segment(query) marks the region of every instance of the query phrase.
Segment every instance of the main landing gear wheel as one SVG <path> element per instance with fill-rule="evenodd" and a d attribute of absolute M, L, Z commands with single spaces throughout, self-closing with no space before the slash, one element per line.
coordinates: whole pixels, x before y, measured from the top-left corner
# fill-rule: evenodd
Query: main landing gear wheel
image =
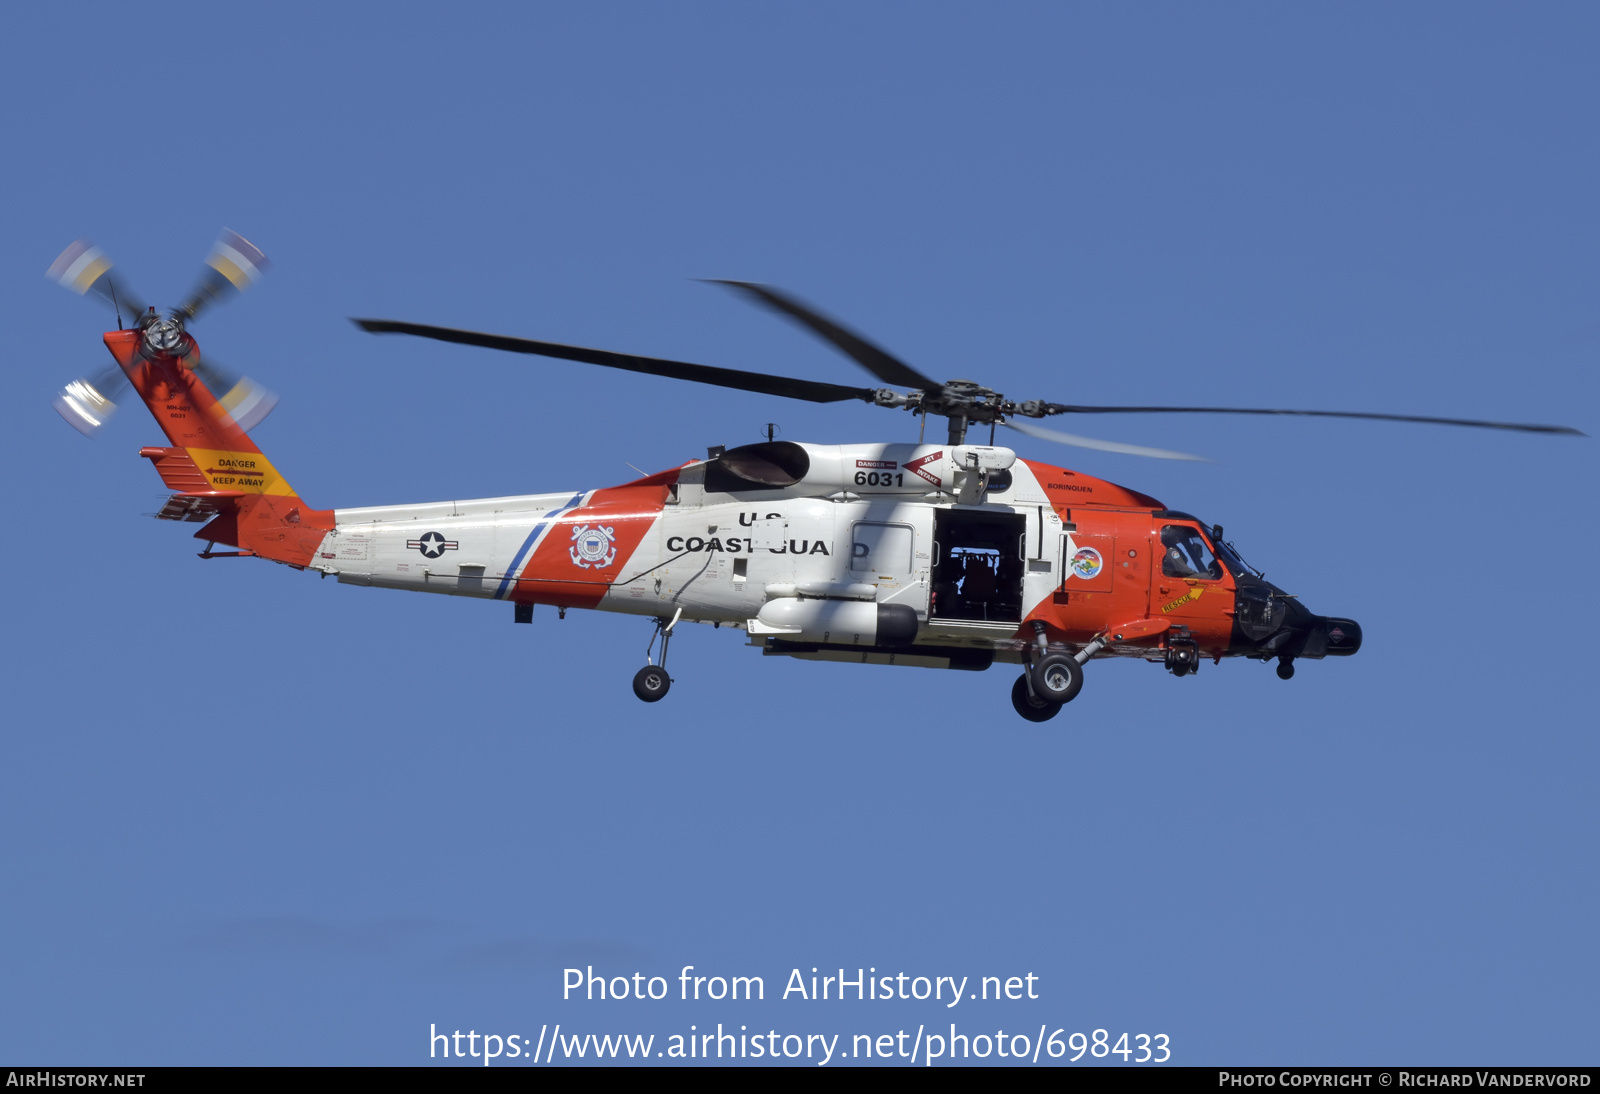
<path fill-rule="evenodd" d="M 1035 661 L 1028 670 L 1034 698 L 1059 705 L 1070 701 L 1077 696 L 1083 685 L 1083 668 L 1073 656 L 1059 653 L 1050 653 Z"/>
<path fill-rule="evenodd" d="M 1017 713 L 1027 720 L 1038 723 L 1050 720 L 1060 711 L 1060 704 L 1046 702 L 1036 698 L 1030 693 L 1025 675 L 1019 676 L 1015 682 L 1011 691 L 1011 698 Z"/>
<path fill-rule="evenodd" d="M 1280 659 L 1276 671 L 1277 676 L 1283 680 L 1288 680 L 1292 678 L 1295 672 L 1295 668 L 1292 659 L 1286 657 Z"/>
<path fill-rule="evenodd" d="M 656 702 L 663 698 L 669 690 L 671 681 L 664 669 L 659 666 L 647 665 L 636 674 L 632 682 L 633 691 L 640 700 L 647 702 Z"/>

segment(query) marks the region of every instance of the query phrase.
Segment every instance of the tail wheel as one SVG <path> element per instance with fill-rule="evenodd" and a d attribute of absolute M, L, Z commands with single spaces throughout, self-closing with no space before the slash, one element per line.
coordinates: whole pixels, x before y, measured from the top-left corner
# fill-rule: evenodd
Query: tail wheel
<path fill-rule="evenodd" d="M 664 669 L 659 666 L 647 665 L 636 674 L 632 682 L 633 691 L 640 700 L 647 702 L 656 702 L 663 698 L 669 690 L 671 681 Z"/>
<path fill-rule="evenodd" d="M 1035 661 L 1029 671 L 1034 696 L 1041 700 L 1059 705 L 1070 701 L 1077 696 L 1083 685 L 1083 670 L 1074 657 L 1059 653 L 1051 653 Z"/>
<path fill-rule="evenodd" d="M 1030 693 L 1025 676 L 1019 676 L 1012 687 L 1011 698 L 1015 709 L 1022 717 L 1032 722 L 1045 722 L 1056 716 L 1060 709 L 1060 704 L 1040 700 Z"/>

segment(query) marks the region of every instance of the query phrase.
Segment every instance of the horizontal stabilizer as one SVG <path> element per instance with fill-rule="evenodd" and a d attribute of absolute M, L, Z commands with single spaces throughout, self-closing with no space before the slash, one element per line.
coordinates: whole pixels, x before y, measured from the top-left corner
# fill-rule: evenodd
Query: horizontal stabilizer
<path fill-rule="evenodd" d="M 208 491 L 212 488 L 207 479 L 185 449 L 181 448 L 145 447 L 140 450 L 140 456 L 151 460 L 168 488 L 181 494 Z"/>
<path fill-rule="evenodd" d="M 179 493 L 171 496 L 161 510 L 155 514 L 157 519 L 188 522 L 201 522 L 210 520 L 221 512 L 220 498 L 183 494 Z"/>

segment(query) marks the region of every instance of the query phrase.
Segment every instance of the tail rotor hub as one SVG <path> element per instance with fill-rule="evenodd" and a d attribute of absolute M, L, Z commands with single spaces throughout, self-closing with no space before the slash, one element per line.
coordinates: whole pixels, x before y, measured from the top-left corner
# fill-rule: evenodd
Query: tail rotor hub
<path fill-rule="evenodd" d="M 159 318 L 144 327 L 143 339 L 146 350 L 153 355 L 163 355 L 168 356 L 176 354 L 183 345 L 185 335 L 183 323 L 176 317 Z"/>

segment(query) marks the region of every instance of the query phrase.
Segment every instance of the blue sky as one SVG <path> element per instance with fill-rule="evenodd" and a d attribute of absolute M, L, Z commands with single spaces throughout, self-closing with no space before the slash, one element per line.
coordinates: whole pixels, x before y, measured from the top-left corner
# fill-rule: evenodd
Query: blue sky
<path fill-rule="evenodd" d="M 1133 417 L 1066 424 L 1082 433 L 1209 455 L 1211 464 L 1169 464 L 1019 442 L 1020 452 L 1128 484 L 1225 526 L 1249 559 L 1317 611 L 1361 621 L 1364 650 L 1278 681 L 1267 666 L 1231 661 L 1180 681 L 1145 663 L 1090 664 L 1083 695 L 1050 724 L 1028 725 L 1009 709 L 1010 670 L 946 674 L 765 660 L 729 632 L 693 629 L 673 646 L 673 694 L 647 708 L 627 688 L 649 634 L 638 620 L 574 612 L 513 629 L 509 608 L 330 584 L 274 565 L 196 559 L 188 527 L 150 520 L 165 492 L 137 450 L 161 434 L 136 406 L 87 443 L 48 407 L 61 382 L 105 364 L 102 314 L 40 276 L 68 241 L 92 236 L 145 294 L 175 302 L 223 225 L 249 236 L 276 264 L 256 292 L 201 321 L 201 346 L 283 396 L 255 439 L 312 505 L 349 506 L 602 486 L 756 437 L 765 422 L 819 444 L 911 439 L 912 419 L 864 406 L 822 407 L 356 332 L 348 315 L 404 318 L 855 384 L 863 375 L 822 345 L 694 278 L 765 280 L 819 303 L 933 376 L 972 376 L 1021 399 L 1320 407 L 1559 422 L 1597 433 L 1597 12 L 1589 5 L 515 5 L 439 7 L 33 7 L 10 12 L 0 115 L 8 162 L 0 273 L 13 393 L 0 409 L 11 531 L 0 770 L 0 1061 L 60 1063 L 426 1063 L 428 1030 L 681 1033 L 719 1023 L 850 1036 L 919 1026 L 1167 1033 L 1176 1063 L 1595 1063 L 1596 813 L 1589 610 L 1596 442 L 1381 424 Z M 774 998 L 793 967 L 970 976 L 1038 974 L 1038 1001 L 813 1005 Z M 681 967 L 766 978 L 763 1004 L 562 1002 L 560 970 L 675 976 Z"/>

